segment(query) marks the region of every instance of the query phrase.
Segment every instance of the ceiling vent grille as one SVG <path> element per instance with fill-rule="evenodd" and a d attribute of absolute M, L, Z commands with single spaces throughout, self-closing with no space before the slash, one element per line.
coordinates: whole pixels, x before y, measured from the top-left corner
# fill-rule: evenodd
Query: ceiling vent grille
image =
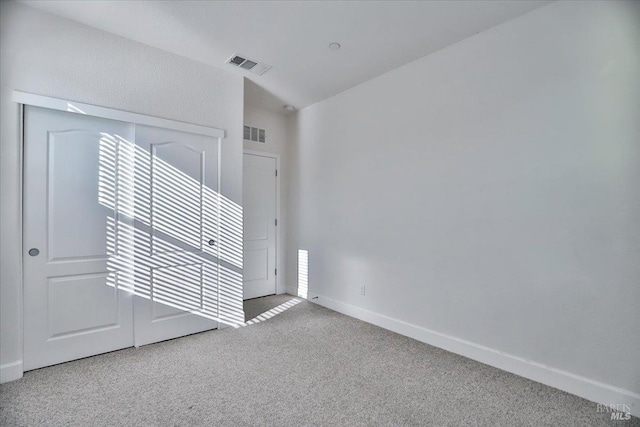
<path fill-rule="evenodd" d="M 266 130 L 261 128 L 253 127 L 248 125 L 244 125 L 243 132 L 243 136 L 244 140 L 261 143 L 266 143 Z"/>
<path fill-rule="evenodd" d="M 254 60 L 248 59 L 244 56 L 236 54 L 234 54 L 225 62 L 235 67 L 239 67 L 252 72 L 256 74 L 261 75 L 268 71 L 272 67 Z"/>

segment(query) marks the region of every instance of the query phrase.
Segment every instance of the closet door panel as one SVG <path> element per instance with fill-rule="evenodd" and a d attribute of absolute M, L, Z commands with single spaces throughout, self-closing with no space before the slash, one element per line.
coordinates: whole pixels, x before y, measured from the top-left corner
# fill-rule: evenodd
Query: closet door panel
<path fill-rule="evenodd" d="M 132 294 L 117 287 L 116 272 L 109 268 L 110 260 L 115 256 L 116 224 L 120 219 L 116 179 L 121 141 L 133 138 L 133 124 L 38 107 L 26 106 L 24 117 L 24 251 L 24 369 L 29 370 L 118 349 L 133 345 Z"/>
<path fill-rule="evenodd" d="M 136 298 L 134 302 L 135 330 L 135 342 L 137 346 L 216 328 L 219 309 L 218 289 L 219 221 L 219 139 L 211 137 L 147 126 L 137 125 L 136 129 L 135 162 L 135 195 L 134 254 Z"/>

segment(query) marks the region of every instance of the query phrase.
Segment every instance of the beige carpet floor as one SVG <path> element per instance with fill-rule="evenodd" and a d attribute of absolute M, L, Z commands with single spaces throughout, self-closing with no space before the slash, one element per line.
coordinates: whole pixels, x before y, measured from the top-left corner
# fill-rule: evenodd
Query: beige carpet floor
<path fill-rule="evenodd" d="M 594 403 L 359 321 L 308 302 L 303 301 L 265 320 L 245 327 L 207 332 L 138 348 L 131 348 L 28 372 L 23 379 L 0 386 L 0 425 L 5 426 L 586 426 L 640 426 L 640 420 L 610 421 L 610 414 L 598 412 Z M 277 296 L 247 304 L 273 308 L 291 297 Z"/>

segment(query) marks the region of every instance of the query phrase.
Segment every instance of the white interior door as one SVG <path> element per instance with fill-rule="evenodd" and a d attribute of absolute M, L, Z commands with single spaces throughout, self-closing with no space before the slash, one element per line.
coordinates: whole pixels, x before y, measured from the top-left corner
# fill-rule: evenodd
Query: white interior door
<path fill-rule="evenodd" d="M 216 328 L 219 309 L 218 281 L 219 229 L 219 139 L 155 127 L 136 125 L 135 178 L 135 236 L 133 245 L 136 295 L 135 300 L 135 345 L 137 346 Z"/>
<path fill-rule="evenodd" d="M 24 369 L 29 370 L 131 346 L 146 344 L 215 328 L 221 311 L 229 313 L 230 297 L 226 298 L 225 307 L 221 310 L 219 283 L 219 241 L 228 253 L 228 232 L 220 233 L 219 158 L 220 142 L 219 138 L 25 105 L 24 130 L 25 164 L 24 179 Z"/>
<path fill-rule="evenodd" d="M 245 153 L 243 160 L 244 245 L 244 299 L 255 298 L 276 293 L 276 169 L 276 158 Z"/>
<path fill-rule="evenodd" d="M 113 172 L 119 138 L 133 140 L 133 124 L 58 111 L 26 106 L 25 110 L 24 127 L 25 172 L 24 179 L 24 369 L 28 370 L 118 349 L 133 345 L 132 298 L 130 293 L 116 288 L 107 264 L 114 251 L 115 227 L 119 215 L 115 208 L 115 184 Z"/>

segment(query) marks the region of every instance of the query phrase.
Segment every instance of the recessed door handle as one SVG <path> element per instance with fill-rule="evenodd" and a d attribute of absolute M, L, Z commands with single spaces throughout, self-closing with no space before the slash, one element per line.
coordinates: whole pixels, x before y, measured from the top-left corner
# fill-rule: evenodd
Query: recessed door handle
<path fill-rule="evenodd" d="M 28 252 L 29 255 L 34 257 L 38 255 L 39 255 L 39 249 L 35 248 L 31 248 Z"/>

